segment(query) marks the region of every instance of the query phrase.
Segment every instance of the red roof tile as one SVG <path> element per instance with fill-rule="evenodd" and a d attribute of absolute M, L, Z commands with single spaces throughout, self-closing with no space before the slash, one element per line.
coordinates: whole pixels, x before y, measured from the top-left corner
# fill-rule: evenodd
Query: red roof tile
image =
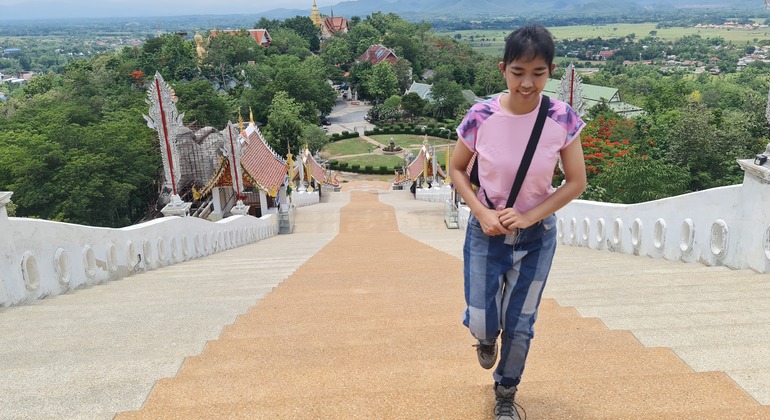
<path fill-rule="evenodd" d="M 378 64 L 386 59 L 392 63 L 396 62 L 398 58 L 394 52 L 383 45 L 377 44 L 369 47 L 357 60 L 359 62 L 363 62 L 367 61 L 374 65 Z"/>
<path fill-rule="evenodd" d="M 249 140 L 244 146 L 245 149 L 241 164 L 243 168 L 255 184 L 259 188 L 267 192 L 271 197 L 276 197 L 278 188 L 283 184 L 288 171 L 288 166 L 283 159 L 276 155 L 268 145 L 257 127 L 252 124 L 241 134 Z"/>

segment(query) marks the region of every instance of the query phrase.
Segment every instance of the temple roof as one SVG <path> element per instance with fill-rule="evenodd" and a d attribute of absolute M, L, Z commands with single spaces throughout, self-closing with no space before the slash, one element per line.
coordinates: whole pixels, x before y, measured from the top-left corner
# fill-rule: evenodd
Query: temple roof
<path fill-rule="evenodd" d="M 349 27 L 347 19 L 340 17 L 326 17 L 323 22 L 324 27 L 328 33 L 333 34 L 338 32 L 342 32 L 344 33 L 348 32 Z"/>
<path fill-rule="evenodd" d="M 257 187 L 267 192 L 271 197 L 277 197 L 278 188 L 284 183 L 288 170 L 288 164 L 272 150 L 267 143 L 258 128 L 254 124 L 250 124 L 243 132 L 242 136 L 248 140 L 244 145 L 244 153 L 241 164 L 247 175 Z"/>
<path fill-rule="evenodd" d="M 420 151 L 418 155 L 408 167 L 408 172 L 409 176 L 413 181 L 417 179 L 421 175 L 423 171 L 426 158 L 426 151 L 424 147 L 420 149 Z"/>
<path fill-rule="evenodd" d="M 327 183 L 326 176 L 326 172 L 324 168 L 315 160 L 309 150 L 305 148 L 304 154 L 306 167 L 308 167 L 310 171 L 311 176 L 317 181 L 322 184 Z"/>
<path fill-rule="evenodd" d="M 381 44 L 377 44 L 369 47 L 357 60 L 359 62 L 363 62 L 367 61 L 374 65 L 378 64 L 386 59 L 392 63 L 398 60 L 398 58 L 394 52 Z"/>

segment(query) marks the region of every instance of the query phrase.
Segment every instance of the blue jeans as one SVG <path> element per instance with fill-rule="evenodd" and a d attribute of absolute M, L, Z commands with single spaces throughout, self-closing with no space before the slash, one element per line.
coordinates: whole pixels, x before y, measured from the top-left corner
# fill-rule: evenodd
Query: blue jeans
<path fill-rule="evenodd" d="M 495 381 L 505 386 L 519 385 L 530 345 L 530 340 L 535 336 L 533 328 L 542 294 L 551 266 L 557 242 L 556 216 L 552 215 L 526 229 L 519 229 L 513 245 L 505 244 L 506 235 L 488 236 L 483 232 L 477 219 L 471 215 L 468 223 L 464 248 L 464 287 L 467 307 L 462 321 L 475 338 L 487 344 L 493 343 L 502 329 L 500 360 L 493 374 Z"/>

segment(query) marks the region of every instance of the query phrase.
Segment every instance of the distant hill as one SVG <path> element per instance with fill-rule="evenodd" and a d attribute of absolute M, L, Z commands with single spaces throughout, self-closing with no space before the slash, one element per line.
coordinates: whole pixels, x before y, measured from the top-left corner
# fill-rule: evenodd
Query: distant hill
<path fill-rule="evenodd" d="M 357 16 L 363 17 L 377 11 L 395 13 L 412 20 L 451 18 L 492 17 L 515 17 L 572 15 L 585 16 L 616 14 L 631 14 L 646 11 L 662 11 L 678 9 L 727 9 L 764 11 L 763 0 L 354 0 L 340 2 L 333 6 L 320 7 L 322 14 L 352 17 Z M 180 9 L 160 3 L 153 9 L 128 8 L 121 2 L 94 2 L 90 0 L 70 0 L 63 2 L 52 0 L 29 0 L 0 7 L 0 21 L 18 19 L 60 19 L 147 16 L 176 16 Z M 260 16 L 272 19 L 285 19 L 299 15 L 308 17 L 312 3 L 308 0 L 308 7 L 301 9 L 279 8 L 260 13 L 252 12 L 245 8 L 238 10 L 222 9 L 223 14 L 244 13 L 244 16 Z M 192 14 L 216 20 L 218 15 L 210 13 L 208 7 L 191 8 L 184 9 Z"/>
<path fill-rule="evenodd" d="M 343 1 L 331 7 L 321 7 L 321 12 L 328 15 L 332 12 L 339 16 L 365 16 L 374 12 L 396 13 L 408 19 L 410 14 L 419 15 L 423 17 L 485 17 L 523 16 L 565 13 L 573 14 L 590 13 L 634 13 L 644 11 L 662 11 L 674 9 L 700 8 L 709 9 L 764 10 L 763 1 L 759 0 L 357 0 L 355 1 Z M 307 10 L 298 10 L 276 9 L 263 14 L 273 18 L 283 18 L 306 14 Z"/>

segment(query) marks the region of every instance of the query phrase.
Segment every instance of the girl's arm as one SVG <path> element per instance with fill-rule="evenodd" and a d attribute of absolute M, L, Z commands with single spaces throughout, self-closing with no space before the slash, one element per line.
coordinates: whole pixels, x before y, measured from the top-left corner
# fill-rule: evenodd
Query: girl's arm
<path fill-rule="evenodd" d="M 464 200 L 477 220 L 479 221 L 484 233 L 491 236 L 506 234 L 510 234 L 513 232 L 508 229 L 502 224 L 497 210 L 487 208 L 478 198 L 471 185 L 466 169 L 474 153 L 466 146 L 462 140 L 458 140 L 450 164 L 449 175 L 453 183 L 456 190 Z"/>
<path fill-rule="evenodd" d="M 565 183 L 561 186 L 549 197 L 539 205 L 524 213 L 519 213 L 514 209 L 506 209 L 500 212 L 501 223 L 508 228 L 525 228 L 530 226 L 559 210 L 582 193 L 586 186 L 586 175 L 584 158 L 580 139 L 576 138 L 566 147 L 560 153 L 565 175 Z"/>

